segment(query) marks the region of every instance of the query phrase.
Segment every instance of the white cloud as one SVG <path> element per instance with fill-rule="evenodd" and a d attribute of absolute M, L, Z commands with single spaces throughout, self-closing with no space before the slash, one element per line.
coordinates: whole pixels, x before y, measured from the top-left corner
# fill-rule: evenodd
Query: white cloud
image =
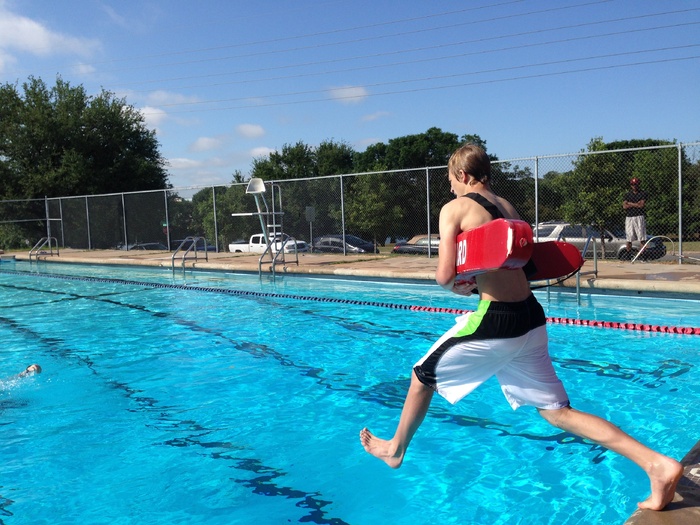
<path fill-rule="evenodd" d="M 236 129 L 238 134 L 246 138 L 257 138 L 261 137 L 265 135 L 265 131 L 263 127 L 259 125 L 255 124 L 246 124 L 248 123 L 239 125 Z"/>
<path fill-rule="evenodd" d="M 163 110 L 159 108 L 148 106 L 146 106 L 139 109 L 144 117 L 146 126 L 152 129 L 158 130 L 159 125 L 163 123 L 168 117 L 167 113 Z"/>
<path fill-rule="evenodd" d="M 146 103 L 155 106 L 167 106 L 172 105 L 185 104 L 199 101 L 198 97 L 188 96 L 163 90 L 158 90 L 148 94 L 146 98 Z"/>
<path fill-rule="evenodd" d="M 10 65 L 15 65 L 17 61 L 11 54 L 7 53 L 2 49 L 0 49 L 0 73 L 6 70 Z"/>
<path fill-rule="evenodd" d="M 145 34 L 154 30 L 156 26 L 163 18 L 163 9 L 157 5 L 157 2 L 111 2 L 115 7 L 109 6 L 103 1 L 100 6 L 112 23 L 120 28 L 122 32 Z"/>
<path fill-rule="evenodd" d="M 185 158 L 172 158 L 168 160 L 169 167 L 174 170 L 189 170 L 201 167 L 203 165 L 203 161 Z"/>
<path fill-rule="evenodd" d="M 158 90 L 147 94 L 147 100 L 149 104 L 158 105 L 171 105 L 195 102 L 199 100 L 197 97 L 184 95 L 163 90 Z"/>
<path fill-rule="evenodd" d="M 103 4 L 101 7 L 112 21 L 117 25 L 123 28 L 129 28 L 129 23 L 127 19 L 123 16 L 116 12 L 116 10 L 109 6 Z"/>
<path fill-rule="evenodd" d="M 217 149 L 221 147 L 223 141 L 219 138 L 207 137 L 201 137 L 197 139 L 190 145 L 189 150 L 195 152 L 207 151 Z"/>
<path fill-rule="evenodd" d="M 182 157 L 177 157 L 168 159 L 169 175 L 169 181 L 175 188 L 182 187 L 200 186 L 223 185 L 229 184 L 231 180 L 231 175 L 234 170 L 231 158 L 224 158 L 215 156 L 199 160 Z"/>
<path fill-rule="evenodd" d="M 0 49 L 6 53 L 10 50 L 29 53 L 39 56 L 48 56 L 60 54 L 76 55 L 83 57 L 91 56 L 102 47 L 98 40 L 75 37 L 53 31 L 42 24 L 31 19 L 11 12 L 0 2 Z"/>
<path fill-rule="evenodd" d="M 269 155 L 271 153 L 275 151 L 274 149 L 266 147 L 257 147 L 250 150 L 250 155 L 254 158 L 265 157 Z"/>
<path fill-rule="evenodd" d="M 73 66 L 72 68 L 75 74 L 83 76 L 87 76 L 92 74 L 96 71 L 95 67 L 89 64 L 80 63 Z"/>
<path fill-rule="evenodd" d="M 376 138 L 364 138 L 366 139 L 361 139 L 354 142 L 354 143 L 358 148 L 365 149 L 369 146 L 377 143 L 382 142 L 382 139 Z"/>
<path fill-rule="evenodd" d="M 365 115 L 360 119 L 364 122 L 368 122 L 376 120 L 390 115 L 390 113 L 386 111 L 377 111 L 377 112 L 370 114 Z"/>
<path fill-rule="evenodd" d="M 333 88 L 329 91 L 331 98 L 343 104 L 355 104 L 360 103 L 370 94 L 364 87 L 344 86 Z"/>

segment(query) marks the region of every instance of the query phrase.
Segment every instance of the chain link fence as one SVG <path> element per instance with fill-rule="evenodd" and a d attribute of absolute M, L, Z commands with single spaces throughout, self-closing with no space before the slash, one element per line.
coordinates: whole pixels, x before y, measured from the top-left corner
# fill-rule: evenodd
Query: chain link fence
<path fill-rule="evenodd" d="M 700 252 L 700 143 L 534 157 L 493 162 L 492 169 L 492 188 L 515 205 L 524 220 L 536 226 L 535 235 L 549 235 L 560 225 L 558 237 L 568 239 L 563 224 L 578 225 L 579 236 L 593 235 L 603 245 L 624 242 L 625 213 L 621 205 L 632 178 L 641 179 L 641 187 L 648 195 L 645 209 L 648 235 L 659 236 L 670 254 Z M 30 200 L 0 201 L 0 246 L 6 249 L 31 248 L 39 238 L 54 237 L 61 248 L 88 249 L 153 249 L 174 250 L 186 236 L 202 236 L 216 251 L 227 251 L 231 242 L 244 241 L 261 230 L 258 216 L 231 216 L 257 212 L 255 201 L 246 191 L 246 183 L 227 186 L 181 188 L 143 192 Z M 387 252 L 397 240 L 404 241 L 418 235 L 437 234 L 439 210 L 451 197 L 446 166 L 341 175 L 304 179 L 266 181 L 265 201 L 272 213 L 283 211 L 280 230 L 294 238 L 310 242 L 324 235 L 353 235 L 366 239 Z M 599 256 L 616 256 L 602 248 Z"/>

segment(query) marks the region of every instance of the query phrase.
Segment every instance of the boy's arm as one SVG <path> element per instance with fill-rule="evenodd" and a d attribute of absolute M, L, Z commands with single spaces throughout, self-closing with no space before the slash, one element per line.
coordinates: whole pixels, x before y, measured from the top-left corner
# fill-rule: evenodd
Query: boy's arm
<path fill-rule="evenodd" d="M 452 291 L 454 286 L 454 281 L 456 274 L 456 238 L 460 231 L 459 221 L 454 217 L 451 211 L 453 207 L 448 202 L 442 209 L 440 214 L 439 223 L 440 240 L 439 247 L 438 263 L 436 271 L 436 282 L 446 290 Z"/>

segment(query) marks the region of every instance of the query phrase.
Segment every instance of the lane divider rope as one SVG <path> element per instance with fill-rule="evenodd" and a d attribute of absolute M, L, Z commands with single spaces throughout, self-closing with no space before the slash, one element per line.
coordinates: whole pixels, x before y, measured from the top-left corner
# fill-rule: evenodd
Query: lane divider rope
<path fill-rule="evenodd" d="M 405 310 L 419 312 L 442 313 L 457 315 L 463 315 L 473 311 L 462 309 L 413 305 L 338 298 L 327 298 L 323 297 L 251 291 L 180 284 L 147 282 L 112 278 L 107 278 L 53 274 L 43 274 L 10 270 L 0 270 L 0 274 L 10 274 L 68 280 L 108 283 L 145 287 L 187 290 L 240 296 L 289 299 L 319 302 L 348 304 Z M 589 320 L 561 317 L 547 317 L 547 323 L 557 324 L 663 333 L 690 335 L 700 335 L 700 327 L 666 326 L 641 323 Z"/>

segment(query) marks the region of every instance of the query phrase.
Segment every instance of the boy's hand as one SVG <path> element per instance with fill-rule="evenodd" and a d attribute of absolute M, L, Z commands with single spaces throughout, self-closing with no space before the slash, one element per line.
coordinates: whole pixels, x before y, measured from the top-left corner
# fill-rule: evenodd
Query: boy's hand
<path fill-rule="evenodd" d="M 477 293 L 476 286 L 476 282 L 475 277 L 467 281 L 460 281 L 455 283 L 452 289 L 452 292 L 461 295 L 466 296 L 470 296 L 474 293 Z"/>

